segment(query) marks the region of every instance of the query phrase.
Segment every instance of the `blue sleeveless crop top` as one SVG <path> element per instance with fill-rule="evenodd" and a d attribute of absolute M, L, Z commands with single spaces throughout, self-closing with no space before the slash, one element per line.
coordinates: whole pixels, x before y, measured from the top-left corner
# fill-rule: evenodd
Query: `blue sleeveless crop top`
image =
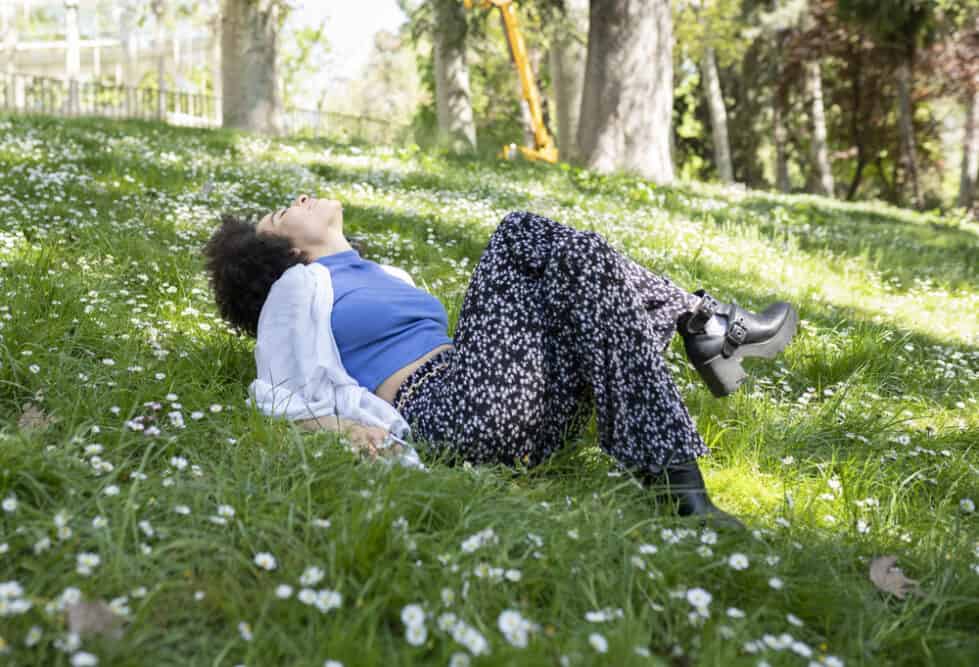
<path fill-rule="evenodd" d="M 448 319 L 446 309 L 436 297 L 388 273 L 375 262 L 361 258 L 356 249 L 319 257 L 316 261 L 329 269 L 334 294 L 331 318 L 331 326 L 345 371 L 373 393 L 381 383 L 394 373 L 442 344 L 452 344 L 453 340 L 447 335 Z"/>

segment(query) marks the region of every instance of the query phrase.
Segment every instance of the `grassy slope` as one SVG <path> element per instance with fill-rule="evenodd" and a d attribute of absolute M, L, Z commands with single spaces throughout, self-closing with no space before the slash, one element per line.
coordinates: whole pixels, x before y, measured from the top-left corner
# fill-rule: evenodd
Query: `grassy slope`
<path fill-rule="evenodd" d="M 959 503 L 979 499 L 979 228 L 880 206 L 725 190 L 700 184 L 671 188 L 554 167 L 448 160 L 423 154 L 167 128 L 151 124 L 0 117 L 0 498 L 17 509 L 0 512 L 0 582 L 18 582 L 34 606 L 17 615 L 0 599 L 0 664 L 68 664 L 61 613 L 66 588 L 129 609 L 123 639 L 85 639 L 82 646 L 106 664 L 248 664 L 443 665 L 465 648 L 435 622 L 450 610 L 488 639 L 491 652 L 472 664 L 678 664 L 805 664 L 831 655 L 848 664 L 975 664 L 979 659 L 979 520 Z M 754 534 L 716 537 L 662 513 L 594 447 L 594 424 L 555 461 L 532 471 L 435 467 L 429 474 L 357 463 L 329 434 L 304 434 L 248 411 L 243 398 L 254 368 L 249 340 L 232 338 L 214 314 L 197 253 L 222 209 L 261 211 L 282 204 L 301 191 L 343 199 L 348 234 L 367 236 L 370 258 L 400 265 L 444 301 L 453 328 L 470 273 L 496 223 L 511 209 L 531 209 L 581 229 L 595 229 L 636 260 L 692 289 L 704 285 L 719 297 L 759 307 L 777 295 L 797 303 L 804 321 L 797 340 L 777 362 L 756 365 L 755 380 L 728 400 L 712 399 L 673 345 L 670 364 L 714 456 L 705 463 L 718 503 L 743 515 Z M 901 601 L 875 591 L 867 576 L 870 558 L 891 553 L 924 594 Z M 313 588 L 339 591 L 343 605 L 327 612 L 274 592 L 315 564 L 326 574 Z M 516 609 L 539 626 L 525 649 L 508 644 L 497 624 L 504 609 Z M 400 611 L 411 602 L 425 605 L 428 639 L 420 648 L 408 644 Z M 58 420 L 47 428 L 20 429 L 17 420 L 28 401 Z M 696 616 L 685 592 L 698 587 L 710 592 L 709 617 Z M 490 527 L 498 540 L 471 553 L 461 549 L 464 539 Z M 141 414 L 161 431 L 155 436 L 125 426 Z M 82 552 L 101 557 L 89 576 L 75 569 Z M 584 614 L 609 607 L 622 617 L 592 624 Z M 252 560 L 259 551 L 275 555 L 276 570 L 262 570 Z M 495 581 L 491 567 L 518 571 L 519 581 Z M 747 555 L 749 568 L 735 571 L 726 560 L 733 552 Z M 223 503 L 235 509 L 223 526 L 211 520 Z M 588 639 L 595 632 L 608 640 L 608 653 L 600 654 Z M 42 631 L 36 646 L 23 645 L 33 625 Z M 786 632 L 796 644 L 777 648 Z"/>

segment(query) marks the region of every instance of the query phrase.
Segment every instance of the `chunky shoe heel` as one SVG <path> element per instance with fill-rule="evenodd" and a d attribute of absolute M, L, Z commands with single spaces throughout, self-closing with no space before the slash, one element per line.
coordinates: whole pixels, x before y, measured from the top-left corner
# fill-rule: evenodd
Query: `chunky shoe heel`
<path fill-rule="evenodd" d="M 688 357 L 715 397 L 730 395 L 740 387 L 746 376 L 741 361 L 748 357 L 773 358 L 785 348 L 795 335 L 799 320 L 797 311 L 787 302 L 776 302 L 757 314 L 741 308 L 735 304 L 721 304 L 700 289 L 701 302 L 692 310 L 678 320 L 678 329 L 682 336 Z M 706 325 L 716 315 L 726 317 L 727 325 L 725 333 L 707 333 Z"/>
<path fill-rule="evenodd" d="M 655 493 L 657 503 L 667 503 L 675 508 L 679 516 L 698 518 L 702 526 L 711 525 L 717 528 L 738 531 L 746 530 L 745 525 L 734 516 L 718 508 L 709 497 L 703 478 L 695 459 L 684 463 L 669 464 L 655 472 L 645 472 L 640 475 L 640 483 Z"/>
<path fill-rule="evenodd" d="M 742 357 L 752 356 L 772 359 L 785 348 L 795 335 L 798 324 L 798 315 L 794 308 L 789 306 L 786 318 L 775 334 L 765 342 L 754 344 L 746 344 L 739 352 Z"/>
<path fill-rule="evenodd" d="M 727 359 L 719 355 L 696 369 L 704 380 L 714 397 L 724 397 L 736 391 L 741 385 L 747 376 L 742 366 L 740 359 L 736 358 Z"/>

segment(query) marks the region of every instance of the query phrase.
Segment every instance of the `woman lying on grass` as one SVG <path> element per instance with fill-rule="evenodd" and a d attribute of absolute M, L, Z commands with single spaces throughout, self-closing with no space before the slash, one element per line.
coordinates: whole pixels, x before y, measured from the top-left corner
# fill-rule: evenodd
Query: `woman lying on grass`
<path fill-rule="evenodd" d="M 661 354 L 677 329 L 683 335 L 687 355 L 715 397 L 735 392 L 744 378 L 743 357 L 774 357 L 794 335 L 798 315 L 788 303 L 777 302 L 758 314 L 715 300 L 701 290 L 692 295 L 616 251 L 596 232 L 580 231 L 532 213 L 512 212 L 498 225 L 474 270 L 452 339 L 447 335 L 447 312 L 435 297 L 416 287 L 406 272 L 362 258 L 344 236 L 341 203 L 301 195 L 290 206 L 264 216 L 256 225 L 227 217 L 204 249 L 219 312 L 234 326 L 257 338 L 255 351 L 258 376 L 248 389 L 254 404 L 266 414 L 287 417 L 307 427 L 344 429 L 354 445 L 375 456 L 389 435 L 406 437 L 471 463 L 539 464 L 579 432 L 594 405 L 601 448 L 678 507 L 679 513 L 743 528 L 739 521 L 710 502 L 696 459 L 709 452 L 693 423 Z"/>

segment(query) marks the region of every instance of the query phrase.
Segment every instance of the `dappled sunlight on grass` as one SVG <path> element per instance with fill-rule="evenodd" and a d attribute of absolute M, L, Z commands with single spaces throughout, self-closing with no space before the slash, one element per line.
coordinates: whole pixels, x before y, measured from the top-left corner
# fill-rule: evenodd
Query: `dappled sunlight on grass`
<path fill-rule="evenodd" d="M 81 646 L 106 664 L 241 663 L 445 664 L 459 652 L 483 664 L 745 664 L 969 664 L 978 653 L 979 550 L 975 502 L 979 497 L 979 241 L 976 224 L 897 209 L 691 183 L 662 188 L 631 176 L 603 176 L 571 167 L 485 161 L 390 148 L 262 138 L 228 131 L 183 130 L 147 123 L 0 117 L 0 503 L 0 645 L 20 664 L 65 664 L 79 647 L 67 631 L 63 610 L 76 597 L 105 601 L 126 623 L 122 639 L 81 637 Z M 751 360 L 742 390 L 720 401 L 709 394 L 675 338 L 664 356 L 711 452 L 703 468 L 716 502 L 746 519 L 749 535 L 720 534 L 674 516 L 597 447 L 593 413 L 578 438 L 534 470 L 456 465 L 431 457 L 429 473 L 358 462 L 334 433 L 307 433 L 248 408 L 245 387 L 254 375 L 253 341 L 232 335 L 215 312 L 199 253 L 222 211 L 256 217 L 304 192 L 343 201 L 346 233 L 363 241 L 366 258 L 399 266 L 445 304 L 453 332 L 469 280 L 491 233 L 509 210 L 526 209 L 601 235 L 636 261 L 684 286 L 759 309 L 775 298 L 793 301 L 803 318 L 796 339 L 776 361 Z M 890 553 L 925 592 L 902 601 L 876 590 L 867 575 L 870 560 Z M 518 614 L 531 628 L 527 647 L 516 646 L 504 629 Z M 427 637 L 419 643 L 404 618 L 423 624 Z M 26 425 L 27 403 L 39 410 Z"/>

